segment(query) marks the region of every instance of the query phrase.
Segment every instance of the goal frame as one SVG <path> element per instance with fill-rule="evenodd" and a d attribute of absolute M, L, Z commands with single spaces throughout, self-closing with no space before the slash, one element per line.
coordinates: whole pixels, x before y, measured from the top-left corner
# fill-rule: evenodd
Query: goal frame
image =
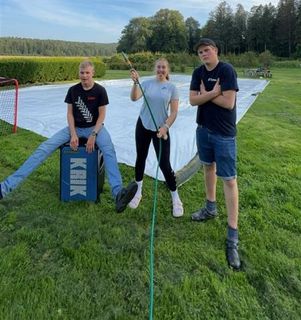
<path fill-rule="evenodd" d="M 15 133 L 17 132 L 17 121 L 18 103 L 18 98 L 19 84 L 17 79 L 12 78 L 0 77 L 0 88 L 4 87 L 6 85 L 13 85 L 15 88 L 14 97 L 15 95 L 13 110 L 13 117 L 12 132 Z"/>

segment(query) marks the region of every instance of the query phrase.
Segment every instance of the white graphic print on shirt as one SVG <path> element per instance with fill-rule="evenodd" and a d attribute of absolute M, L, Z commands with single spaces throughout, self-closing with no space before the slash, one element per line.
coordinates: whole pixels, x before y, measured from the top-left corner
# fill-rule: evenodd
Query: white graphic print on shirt
<path fill-rule="evenodd" d="M 80 97 L 78 97 L 78 101 L 75 102 L 75 104 L 86 121 L 88 123 L 92 122 L 93 118 L 92 115 L 87 107 L 83 101 Z"/>

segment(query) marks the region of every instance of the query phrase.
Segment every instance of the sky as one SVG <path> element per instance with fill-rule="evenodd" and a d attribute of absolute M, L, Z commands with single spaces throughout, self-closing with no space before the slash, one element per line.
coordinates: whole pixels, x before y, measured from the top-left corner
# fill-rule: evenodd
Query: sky
<path fill-rule="evenodd" d="M 47 39 L 86 42 L 109 43 L 118 42 L 121 36 L 122 31 L 132 18 L 141 17 L 151 17 L 161 9 L 178 10 L 185 18 L 192 17 L 199 22 L 202 28 L 208 19 L 210 12 L 215 10 L 222 1 L 212 0 L 122 0 L 26 0 L 0 0 L 0 37 L 14 37 L 40 39 Z M 250 11 L 252 6 L 271 3 L 272 5 L 277 6 L 279 0 L 243 0 L 237 1 L 231 0 L 226 1 L 235 12 L 237 4 L 242 4 L 245 10 Z"/>

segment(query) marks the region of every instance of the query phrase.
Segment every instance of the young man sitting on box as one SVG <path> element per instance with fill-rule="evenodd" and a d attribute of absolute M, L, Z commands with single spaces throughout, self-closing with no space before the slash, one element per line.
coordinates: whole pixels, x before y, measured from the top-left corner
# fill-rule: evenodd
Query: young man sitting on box
<path fill-rule="evenodd" d="M 68 126 L 58 132 L 39 146 L 29 158 L 25 161 L 21 167 L 0 184 L 0 200 L 13 190 L 32 172 L 59 147 L 69 141 L 72 149 L 76 150 L 79 145 L 79 137 L 87 137 L 86 152 L 93 152 L 96 143 L 103 155 L 105 168 L 107 176 L 115 202 L 117 212 L 123 212 L 127 205 L 133 198 L 137 190 L 137 184 L 133 181 L 124 189 L 121 176 L 118 166 L 115 150 L 109 134 L 104 125 L 106 106 L 109 102 L 105 88 L 94 82 L 94 65 L 89 61 L 83 61 L 79 67 L 79 76 L 80 82 L 69 89 L 65 99 L 68 106 L 67 116 Z"/>

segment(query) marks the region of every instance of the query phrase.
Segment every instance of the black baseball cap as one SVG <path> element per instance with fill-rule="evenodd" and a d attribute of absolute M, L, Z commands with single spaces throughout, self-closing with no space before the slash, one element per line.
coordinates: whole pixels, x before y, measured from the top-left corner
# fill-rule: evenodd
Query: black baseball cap
<path fill-rule="evenodd" d="M 216 48 L 218 48 L 216 44 L 212 39 L 206 38 L 201 38 L 198 42 L 194 47 L 195 51 L 197 51 L 199 47 L 203 45 L 208 46 L 212 46 Z"/>

